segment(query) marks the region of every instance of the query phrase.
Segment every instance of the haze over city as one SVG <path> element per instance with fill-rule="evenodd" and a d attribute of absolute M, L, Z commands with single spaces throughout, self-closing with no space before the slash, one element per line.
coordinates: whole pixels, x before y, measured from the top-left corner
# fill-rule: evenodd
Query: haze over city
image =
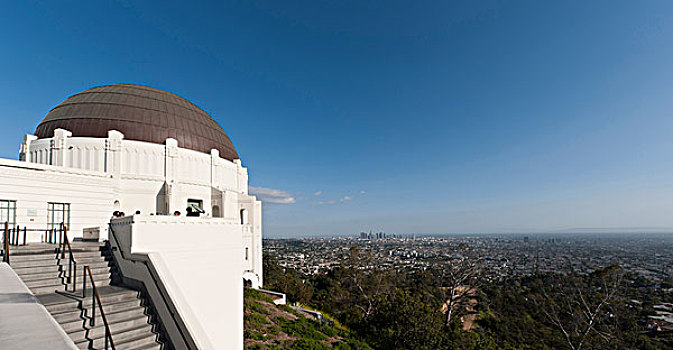
<path fill-rule="evenodd" d="M 204 108 L 230 136 L 250 174 L 250 191 L 264 202 L 264 232 L 267 237 L 349 234 L 370 230 L 403 233 L 638 231 L 673 231 L 673 144 L 672 91 L 673 71 L 673 3 L 616 1 L 572 2 L 402 2 L 324 2 L 270 1 L 225 3 L 209 6 L 179 2 L 118 2 L 18 2 L 0 12 L 0 65 L 4 71 L 0 84 L 0 157 L 16 159 L 21 135 L 34 132 L 37 122 L 66 97 L 97 85 L 120 83 L 144 84 L 173 92 Z"/>

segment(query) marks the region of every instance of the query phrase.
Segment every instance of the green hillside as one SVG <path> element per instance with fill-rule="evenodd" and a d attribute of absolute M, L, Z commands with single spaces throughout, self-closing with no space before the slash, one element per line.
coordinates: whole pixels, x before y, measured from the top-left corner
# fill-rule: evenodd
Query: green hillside
<path fill-rule="evenodd" d="M 244 304 L 245 310 L 245 343 L 246 349 L 307 349 L 315 350 L 328 349 L 353 350 L 372 350 L 367 344 L 350 337 L 349 332 L 341 327 L 324 324 L 306 317 L 287 306 L 276 306 L 269 297 L 254 289 L 246 288 Z"/>

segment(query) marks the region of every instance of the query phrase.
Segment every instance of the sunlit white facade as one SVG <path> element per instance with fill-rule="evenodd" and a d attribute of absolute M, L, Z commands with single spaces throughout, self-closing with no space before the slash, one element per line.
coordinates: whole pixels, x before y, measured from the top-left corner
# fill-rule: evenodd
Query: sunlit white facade
<path fill-rule="evenodd" d="M 172 215 L 177 211 L 184 220 L 235 221 L 237 225 L 228 225 L 225 234 L 240 237 L 243 250 L 244 277 L 254 286 L 262 286 L 262 243 L 261 202 L 248 193 L 248 172 L 238 159 L 229 160 L 220 157 L 218 150 L 212 149 L 209 154 L 181 147 L 175 139 L 167 138 L 163 144 L 124 139 L 124 133 L 108 129 L 106 138 L 74 137 L 69 130 L 55 129 L 51 138 L 39 138 L 26 134 L 20 147 L 19 160 L 0 159 L 0 220 L 8 221 L 9 225 L 39 229 L 54 227 L 63 221 L 67 224 L 71 240 L 80 238 L 84 229 L 98 228 L 101 240 L 107 239 L 109 221 L 114 211 L 124 212 L 126 216 L 138 213 L 144 217 Z M 27 242 L 44 241 L 43 232 L 28 231 Z M 188 209 L 196 206 L 205 212 L 196 217 L 186 217 Z M 188 239 L 198 233 L 187 230 L 183 234 Z"/>

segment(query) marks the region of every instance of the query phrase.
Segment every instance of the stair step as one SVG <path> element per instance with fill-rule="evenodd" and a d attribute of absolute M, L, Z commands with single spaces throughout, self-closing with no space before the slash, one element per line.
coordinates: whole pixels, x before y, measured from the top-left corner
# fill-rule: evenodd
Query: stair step
<path fill-rule="evenodd" d="M 134 331 L 142 335 L 142 333 L 151 333 L 152 325 L 148 323 L 148 317 L 142 313 L 139 312 L 139 314 L 124 320 L 118 320 L 114 322 L 110 322 L 110 329 L 112 333 L 113 339 L 119 338 L 120 341 L 126 337 L 123 333 Z M 85 336 L 89 339 L 96 339 L 103 338 L 105 333 L 105 328 L 103 322 L 97 322 L 95 327 L 91 328 Z M 83 339 L 85 333 L 78 332 L 70 334 L 71 338 L 79 340 Z"/>
<path fill-rule="evenodd" d="M 11 266 L 14 271 L 21 277 L 26 276 L 33 274 L 45 273 L 50 272 L 58 272 L 58 267 L 56 264 L 52 265 L 43 266 L 21 267 L 16 267 L 13 263 Z"/>
<path fill-rule="evenodd" d="M 54 284 L 49 284 L 45 283 L 45 285 L 33 286 L 34 287 L 29 286 L 29 289 L 36 295 L 51 294 L 57 291 L 65 291 L 65 286 L 59 282 L 61 280 L 55 280 Z M 109 286 L 110 279 L 100 279 L 95 281 L 97 287 Z M 78 283 L 78 287 L 81 287 L 81 283 Z"/>
<path fill-rule="evenodd" d="M 103 305 L 129 301 L 138 301 L 138 292 L 133 290 L 123 288 L 115 286 L 102 286 L 97 288 Z M 51 314 L 62 312 L 76 308 L 79 301 L 54 293 L 37 296 L 40 301 L 47 309 Z M 92 298 L 88 297 L 83 302 L 83 307 L 90 307 Z M 90 296 L 91 290 L 87 289 L 86 295 Z M 81 290 L 78 290 L 78 294 L 81 294 Z"/>
<path fill-rule="evenodd" d="M 99 258 L 89 259 L 90 258 L 82 259 L 75 259 L 75 261 L 80 271 L 83 266 L 89 266 L 92 268 L 94 267 L 109 266 L 109 262 L 102 258 L 103 257 L 97 257 Z M 68 259 L 63 259 L 65 260 L 60 260 L 61 265 L 67 268 L 68 264 Z"/>
<path fill-rule="evenodd" d="M 106 245 L 105 241 L 93 242 L 87 242 L 79 240 L 76 240 L 71 242 L 71 244 L 73 248 L 77 246 L 78 247 L 96 247 L 98 248 L 103 247 Z"/>
<path fill-rule="evenodd" d="M 106 287 L 99 287 L 98 289 L 101 302 L 104 306 L 110 304 L 114 304 L 127 301 L 134 301 L 139 302 L 138 296 L 138 292 L 133 290 L 127 289 L 120 293 L 106 294 L 102 291 L 105 288 L 110 288 L 111 286 Z M 83 302 L 83 307 L 89 308 L 91 304 L 92 300 L 90 296 L 91 295 L 89 291 L 85 294 L 88 296 Z M 112 287 L 115 288 L 120 288 L 118 287 Z"/>
<path fill-rule="evenodd" d="M 22 274 L 18 276 L 26 283 L 30 281 L 49 279 L 57 279 L 59 274 L 58 269 L 54 269 L 54 270 L 47 272 L 34 273 Z M 30 272 L 32 271 L 28 271 L 26 272 Z"/>
<path fill-rule="evenodd" d="M 58 279 L 60 281 L 68 276 L 68 266 L 62 266 L 62 270 L 60 272 L 57 266 L 56 271 L 56 276 L 45 273 L 25 273 L 20 276 L 25 283 L 31 283 L 52 278 Z M 103 277 L 111 272 L 109 266 L 90 266 L 91 271 L 95 280 L 99 276 Z M 76 274 L 77 281 L 81 284 L 81 281 L 84 275 L 83 267 L 78 265 L 75 269 L 75 267 L 70 271 L 73 275 Z M 88 278 L 88 271 L 87 273 L 87 280 Z M 25 272 L 31 272 L 30 270 Z"/>
<path fill-rule="evenodd" d="M 83 266 L 88 266 L 93 270 L 94 268 L 109 267 L 109 262 L 101 259 L 102 260 L 92 261 L 84 261 L 76 260 L 78 268 L 78 275 L 81 270 Z M 65 260 L 64 263 L 64 267 L 68 268 L 67 267 L 67 260 Z"/>
<path fill-rule="evenodd" d="M 53 260 L 57 258 L 57 254 L 53 252 L 48 253 L 38 254 L 22 254 L 20 255 L 10 254 L 10 258 L 12 262 L 16 261 L 43 260 Z M 94 258 L 98 258 L 102 257 L 101 252 L 99 251 L 73 251 L 73 255 L 78 262 L 80 258 L 81 259 Z M 64 258 L 67 259 L 69 255 L 67 251 Z"/>
<path fill-rule="evenodd" d="M 64 331 L 69 334 L 72 333 L 80 332 L 84 332 L 84 328 L 86 320 L 80 318 L 73 321 L 71 321 L 63 323 L 59 323 Z"/>
<path fill-rule="evenodd" d="M 151 334 L 155 336 L 156 340 L 156 334 L 152 332 L 152 324 L 140 324 L 138 325 L 134 325 L 123 328 L 118 328 L 115 330 L 111 327 L 112 337 L 115 345 L 129 339 L 144 336 Z M 87 336 L 86 331 L 68 334 L 75 343 L 86 342 L 90 340 L 104 340 L 105 330 L 103 326 L 99 329 L 98 325 L 94 330 L 89 331 Z"/>
<path fill-rule="evenodd" d="M 153 343 L 138 347 L 135 348 L 135 350 L 161 350 L 162 348 L 162 344 L 156 341 Z"/>
<path fill-rule="evenodd" d="M 57 274 L 54 276 L 46 276 L 42 278 L 39 278 L 24 280 L 24 282 L 29 288 L 34 287 L 46 286 L 53 285 L 62 285 L 63 283 L 61 278 Z M 103 270 L 97 273 L 93 273 L 94 281 L 105 280 L 110 278 L 110 274 L 109 270 Z M 75 280 L 77 287 L 80 287 L 84 278 L 83 274 L 79 270 Z M 87 284 L 90 283 L 89 277 L 87 274 Z"/>
<path fill-rule="evenodd" d="M 10 257 L 10 265 L 13 269 L 30 268 L 36 267 L 55 266 L 57 265 L 57 261 L 55 258 L 51 259 L 32 260 L 20 261 L 16 261 Z"/>
<path fill-rule="evenodd" d="M 158 336 L 150 331 L 147 334 L 130 339 L 125 339 L 120 342 L 118 346 L 116 342 L 115 344 L 117 350 L 129 350 L 133 349 L 134 350 L 144 346 L 153 345 L 160 345 L 156 340 Z M 104 347 L 104 341 L 101 341 L 101 345 L 102 343 Z M 113 334 L 113 340 L 115 339 Z M 96 344 L 96 341 L 93 343 Z"/>
<path fill-rule="evenodd" d="M 83 311 L 78 308 L 74 308 L 70 307 L 67 309 L 61 310 L 55 313 L 51 313 L 52 317 L 60 324 L 63 324 L 75 321 L 76 320 L 81 320 L 81 315 Z"/>
<path fill-rule="evenodd" d="M 10 248 L 10 257 L 14 259 L 20 259 L 47 256 L 56 257 L 56 247 L 50 248 L 39 249 L 29 250 L 18 250 Z"/>
<path fill-rule="evenodd" d="M 114 323 L 125 320 L 135 317 L 149 317 L 145 313 L 145 308 L 140 306 L 136 306 L 124 309 L 120 309 L 111 311 L 106 311 L 106 317 L 109 323 Z M 102 322 L 102 318 L 98 309 L 96 309 L 96 324 Z M 91 314 L 91 309 L 88 309 L 88 314 Z"/>
<path fill-rule="evenodd" d="M 79 300 L 59 294 L 53 292 L 48 294 L 37 295 L 37 297 L 40 302 L 51 314 L 69 311 L 78 310 Z"/>
<path fill-rule="evenodd" d="M 124 339 L 118 339 L 121 334 L 113 335 L 112 336 L 116 349 L 120 350 L 129 349 L 140 350 L 161 349 L 161 343 L 157 342 L 156 339 L 157 335 L 148 330 L 149 331 L 142 331 L 143 334 L 133 334 L 134 338 Z M 93 349 L 105 349 L 105 338 L 97 338 L 93 340 Z M 81 339 L 75 342 L 77 347 L 80 349 L 89 349 L 89 344 L 92 342 L 88 339 Z"/>
<path fill-rule="evenodd" d="M 25 273 L 28 272 L 33 272 L 29 270 L 20 275 L 21 279 L 25 282 L 47 279 L 51 279 L 58 278 L 59 274 L 58 269 L 57 269 L 46 272 L 32 273 Z M 91 270 L 95 277 L 102 274 L 109 273 L 109 267 L 105 266 L 106 267 L 92 267 Z M 78 269 L 78 275 L 81 274 L 81 269 Z"/>
<path fill-rule="evenodd" d="M 114 343 L 117 350 L 133 349 L 154 344 L 158 344 L 156 340 L 157 336 L 154 332 L 153 334 L 151 325 L 146 325 L 117 330 L 111 330 Z M 104 329 L 93 338 L 89 334 L 89 338 L 93 340 L 93 347 L 96 349 L 100 349 L 104 348 L 105 340 L 104 336 L 105 334 Z"/>
<path fill-rule="evenodd" d="M 133 308 L 111 313 L 106 313 L 106 318 L 110 324 L 127 321 L 141 317 L 148 318 L 144 313 L 144 308 L 140 307 L 135 307 Z M 86 331 L 82 327 L 83 324 L 85 328 L 90 328 L 89 319 L 88 317 L 85 324 L 81 323 L 82 319 L 78 319 L 60 324 L 66 332 L 71 335 L 72 338 L 79 338 L 78 333 L 81 333 L 81 337 L 84 337 Z M 96 311 L 96 322 L 94 328 L 104 325 L 98 309 Z M 87 311 L 87 315 L 91 315 L 91 310 L 90 307 Z"/>
<path fill-rule="evenodd" d="M 37 254 L 55 253 L 55 249 L 59 248 L 60 244 L 36 243 L 28 243 L 27 245 L 9 246 L 10 256 L 30 255 Z M 70 243 L 70 246 L 74 252 L 87 252 L 100 251 L 105 246 L 104 242 L 97 243 L 81 242 L 75 241 Z"/>
<path fill-rule="evenodd" d="M 119 320 L 124 320 L 139 315 L 144 315 L 145 308 L 140 305 L 140 300 L 116 304 L 106 305 L 103 308 L 106 313 L 106 316 L 109 322 L 115 322 Z M 58 322 L 63 325 L 82 320 L 83 315 L 86 315 L 87 323 L 92 312 L 90 306 L 86 309 L 86 313 L 82 314 L 82 311 L 78 308 L 75 310 L 60 314 L 53 315 Z M 95 313 L 96 319 L 96 323 L 103 322 L 98 307 L 96 307 Z"/>
<path fill-rule="evenodd" d="M 74 340 L 76 345 L 79 349 L 86 350 L 84 349 L 89 349 L 89 340 L 82 340 L 78 342 L 73 339 L 73 342 Z"/>
<path fill-rule="evenodd" d="M 135 299 L 116 303 L 103 304 L 103 310 L 107 313 L 105 314 L 128 310 L 135 308 L 141 307 L 139 299 Z M 60 323 L 64 323 L 73 321 L 77 319 L 80 319 L 81 311 L 79 308 L 75 309 L 69 309 L 61 310 L 51 313 L 55 320 Z M 86 304 L 86 306 L 90 308 L 90 303 Z"/>
<path fill-rule="evenodd" d="M 9 250 L 10 252 L 10 256 L 28 254 L 54 253 L 58 245 L 54 244 L 40 243 L 29 243 L 28 245 L 22 246 L 10 246 Z"/>

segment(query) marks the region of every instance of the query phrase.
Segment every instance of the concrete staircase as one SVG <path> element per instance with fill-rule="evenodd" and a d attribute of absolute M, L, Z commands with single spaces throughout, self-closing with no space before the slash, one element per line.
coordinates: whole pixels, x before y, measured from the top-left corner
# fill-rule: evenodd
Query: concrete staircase
<path fill-rule="evenodd" d="M 55 253 L 56 245 L 43 243 L 32 244 L 10 248 L 10 265 L 68 334 L 80 349 L 105 349 L 105 328 L 97 307 L 95 311 L 95 326 L 90 325 L 92 309 L 92 291 L 87 289 L 86 298 L 81 298 L 82 276 L 82 267 L 86 265 L 90 266 L 105 313 L 111 329 L 112 337 L 117 350 L 128 350 L 163 349 L 147 311 L 145 300 L 141 297 L 138 291 L 122 287 L 111 285 L 111 268 L 107 258 L 104 243 L 72 242 L 72 249 L 77 265 L 77 290 L 73 296 L 56 293 L 65 291 L 65 272 L 68 267 L 68 258 L 62 260 Z M 90 288 L 90 281 L 86 278 Z"/>

